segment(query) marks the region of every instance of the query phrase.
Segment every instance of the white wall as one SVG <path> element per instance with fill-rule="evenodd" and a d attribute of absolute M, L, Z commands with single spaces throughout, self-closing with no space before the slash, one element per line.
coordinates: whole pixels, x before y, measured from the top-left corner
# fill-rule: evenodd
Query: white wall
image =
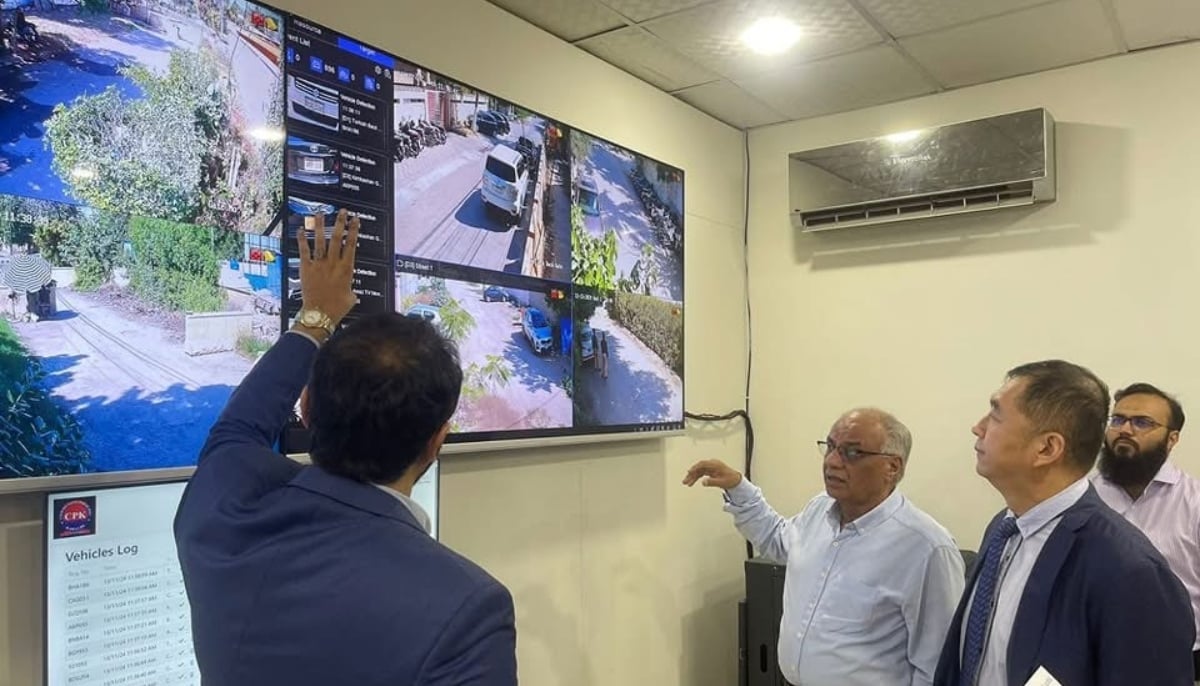
<path fill-rule="evenodd" d="M 714 493 L 686 490 L 678 482 L 696 458 L 741 456 L 741 431 L 697 430 L 692 436 L 656 442 L 535 451 L 503 456 L 453 456 L 442 467 L 442 539 L 496 574 L 514 593 L 517 610 L 521 683 L 528 686 L 635 684 L 727 685 L 735 682 L 737 600 L 742 597 L 741 545 Z M 503 97 L 681 167 L 687 171 L 687 407 L 696 411 L 727 411 L 743 404 L 744 294 L 742 283 L 743 136 L 725 125 L 480 0 L 380 0 L 332 3 L 315 0 L 279 0 L 278 5 Z M 0 686 L 41 683 L 41 498 L 34 496 L 0 496 Z"/>
<path fill-rule="evenodd" d="M 977 548 L 984 524 L 1003 504 L 988 484 L 975 475 L 970 426 L 986 411 L 988 397 L 1012 365 L 1057 356 L 1089 366 L 1114 388 L 1145 379 L 1179 394 L 1186 410 L 1200 411 L 1200 382 L 1193 297 L 1200 289 L 1197 171 L 1200 154 L 1200 93 L 1193 80 L 1200 67 L 1200 45 L 1193 44 L 1137 54 L 861 111 L 755 130 L 751 135 L 751 243 L 754 376 L 751 394 L 760 447 L 758 474 L 773 502 L 783 510 L 796 510 L 819 486 L 819 458 L 812 446 L 842 409 L 858 404 L 878 404 L 892 410 L 914 430 L 915 450 L 903 489 L 954 533 L 964 547 Z M 812 236 L 798 234 L 788 222 L 787 153 L 861 138 L 1040 106 L 1048 108 L 1058 121 L 1059 200 L 1044 206 Z M 1200 473 L 1200 458 L 1185 429 L 1177 454 L 1185 469 Z"/>

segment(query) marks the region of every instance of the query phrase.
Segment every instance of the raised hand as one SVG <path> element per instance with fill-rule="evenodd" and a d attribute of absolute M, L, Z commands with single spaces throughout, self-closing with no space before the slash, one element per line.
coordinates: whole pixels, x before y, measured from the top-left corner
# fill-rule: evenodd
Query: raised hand
<path fill-rule="evenodd" d="M 350 219 L 347 233 L 347 212 L 343 209 L 338 214 L 332 236 L 327 238 L 325 234 L 325 217 L 321 215 L 315 216 L 313 249 L 310 248 L 305 229 L 297 232 L 300 261 L 300 273 L 303 307 L 307 309 L 315 309 L 325 314 L 336 325 L 357 303 L 357 298 L 351 289 L 360 223 L 357 216 Z"/>
<path fill-rule="evenodd" d="M 702 485 L 708 487 L 715 487 L 727 490 L 737 486 L 742 480 L 742 474 L 721 461 L 717 460 L 703 460 L 690 467 L 683 480 L 683 484 L 690 487 L 703 477 Z"/>

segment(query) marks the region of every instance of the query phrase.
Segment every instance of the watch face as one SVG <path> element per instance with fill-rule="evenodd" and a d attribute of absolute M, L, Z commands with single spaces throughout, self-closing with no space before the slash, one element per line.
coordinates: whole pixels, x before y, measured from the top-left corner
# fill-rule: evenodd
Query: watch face
<path fill-rule="evenodd" d="M 319 326 L 321 322 L 322 318 L 321 314 L 318 312 L 310 310 L 306 310 L 302 312 L 301 311 L 299 320 L 303 325 L 310 326 Z"/>

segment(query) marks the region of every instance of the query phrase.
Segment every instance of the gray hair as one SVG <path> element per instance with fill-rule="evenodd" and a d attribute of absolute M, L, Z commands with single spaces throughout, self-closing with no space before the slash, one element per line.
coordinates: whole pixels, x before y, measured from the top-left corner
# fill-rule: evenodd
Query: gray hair
<path fill-rule="evenodd" d="M 859 407 L 846 412 L 843 417 L 853 414 L 858 414 L 876 419 L 880 424 L 885 433 L 885 440 L 880 452 L 900 456 L 905 468 L 911 451 L 913 442 L 910 430 L 892 414 L 876 407 Z M 903 478 L 903 467 L 899 477 Z"/>
<path fill-rule="evenodd" d="M 890 453 L 898 455 L 907 463 L 912 447 L 913 439 L 910 431 L 905 425 L 892 415 L 881 411 L 879 417 L 886 434 L 886 439 L 882 452 Z"/>

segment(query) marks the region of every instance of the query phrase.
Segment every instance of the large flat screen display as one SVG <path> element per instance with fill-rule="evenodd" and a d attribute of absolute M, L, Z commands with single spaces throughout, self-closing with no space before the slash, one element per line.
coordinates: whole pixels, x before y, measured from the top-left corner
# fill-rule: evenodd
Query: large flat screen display
<path fill-rule="evenodd" d="M 114 684 L 200 685 L 191 640 L 190 611 L 181 575 L 173 534 L 173 520 L 186 483 L 175 482 L 49 493 L 46 505 L 46 686 L 106 686 Z M 430 516 L 433 533 L 437 537 L 438 507 L 438 471 L 436 463 L 415 486 L 412 496 Z"/>
<path fill-rule="evenodd" d="M 17 1 L 36 30 L 6 43 L 0 69 L 0 325 L 0 491 L 22 477 L 119 473 L 134 478 L 146 470 L 189 467 L 232 390 L 301 306 L 295 238 L 329 232 L 341 208 L 362 220 L 354 287 L 361 303 L 351 315 L 390 310 L 431 321 L 459 346 L 466 379 L 450 442 L 480 448 L 523 444 L 519 439 L 589 440 L 598 436 L 679 430 L 683 422 L 684 172 L 293 15 L 242 0 L 74 6 Z"/>
<path fill-rule="evenodd" d="M 683 175 L 682 171 L 306 21 L 290 17 L 286 24 L 288 164 L 284 181 L 290 227 L 329 231 L 316 225 L 315 215 L 343 208 L 362 217 L 357 289 L 362 303 L 353 315 L 389 309 L 431 322 L 458 345 L 465 383 L 449 441 L 475 448 L 514 444 L 511 439 L 569 438 L 681 429 L 683 416 Z M 290 296 L 284 304 L 286 317 L 295 316 L 299 300 Z M 283 248 L 294 261 L 292 241 Z"/>

